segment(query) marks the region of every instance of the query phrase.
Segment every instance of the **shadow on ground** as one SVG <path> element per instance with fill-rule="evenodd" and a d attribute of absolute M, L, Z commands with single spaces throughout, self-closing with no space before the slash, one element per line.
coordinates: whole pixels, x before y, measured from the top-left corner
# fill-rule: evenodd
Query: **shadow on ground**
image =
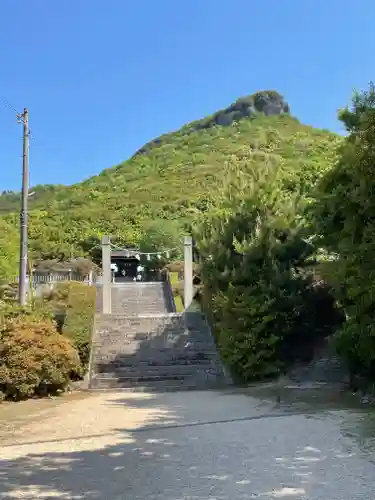
<path fill-rule="evenodd" d="M 106 412 L 120 411 L 123 418 L 105 432 L 96 433 L 85 427 L 74 436 L 32 440 L 32 435 L 22 442 L 2 444 L 1 448 L 0 473 L 0 498 L 46 499 L 52 498 L 92 500 L 146 499 L 159 500 L 237 500 L 254 498 L 311 499 L 367 499 L 372 497 L 374 472 L 373 415 L 340 409 L 321 411 L 318 406 L 307 413 L 291 403 L 278 408 L 269 400 L 258 400 L 247 394 L 208 392 L 146 395 L 116 394 L 108 396 L 103 404 L 99 418 L 104 418 Z M 143 416 L 142 424 L 136 428 L 126 425 L 127 416 L 133 412 Z M 64 418 L 56 419 L 56 425 L 64 426 Z M 364 439 L 369 446 L 363 447 Z"/>

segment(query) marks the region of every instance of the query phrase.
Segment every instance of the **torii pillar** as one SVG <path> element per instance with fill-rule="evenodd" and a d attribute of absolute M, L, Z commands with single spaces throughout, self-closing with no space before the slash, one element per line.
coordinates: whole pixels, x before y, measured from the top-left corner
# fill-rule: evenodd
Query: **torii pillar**
<path fill-rule="evenodd" d="M 102 300 L 102 314 L 111 314 L 112 310 L 111 301 L 111 283 L 112 279 L 111 272 L 111 255 L 110 236 L 102 236 Z"/>
<path fill-rule="evenodd" d="M 184 305 L 185 311 L 189 308 L 192 302 L 193 298 L 193 261 L 192 236 L 185 236 L 184 241 Z"/>

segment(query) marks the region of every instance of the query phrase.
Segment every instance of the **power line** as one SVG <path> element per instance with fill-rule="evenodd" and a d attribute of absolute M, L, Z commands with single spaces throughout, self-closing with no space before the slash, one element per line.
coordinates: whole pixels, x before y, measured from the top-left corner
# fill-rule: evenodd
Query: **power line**
<path fill-rule="evenodd" d="M 4 101 L 4 104 L 18 115 L 22 115 L 21 114 L 7 99 L 6 100 L 4 96 L 0 95 L 0 98 L 3 103 Z"/>

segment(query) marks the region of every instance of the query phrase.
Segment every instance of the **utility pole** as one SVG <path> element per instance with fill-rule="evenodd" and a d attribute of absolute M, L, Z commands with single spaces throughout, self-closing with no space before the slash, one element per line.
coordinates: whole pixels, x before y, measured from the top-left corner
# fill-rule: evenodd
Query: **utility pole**
<path fill-rule="evenodd" d="M 27 304 L 27 268 L 28 246 L 28 201 L 29 179 L 28 164 L 29 142 L 28 109 L 24 108 L 24 112 L 21 114 L 17 114 L 17 118 L 18 122 L 23 124 L 23 151 L 22 174 L 22 189 L 21 200 L 20 223 L 20 248 L 19 271 L 19 302 L 22 307 Z"/>

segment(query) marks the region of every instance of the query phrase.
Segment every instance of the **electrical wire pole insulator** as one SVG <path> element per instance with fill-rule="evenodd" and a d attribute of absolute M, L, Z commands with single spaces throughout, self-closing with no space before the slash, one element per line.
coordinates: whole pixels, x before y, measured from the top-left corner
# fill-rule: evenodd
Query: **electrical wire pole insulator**
<path fill-rule="evenodd" d="M 19 270 L 19 302 L 21 306 L 26 305 L 27 301 L 27 287 L 28 289 L 27 278 L 28 252 L 28 198 L 29 180 L 28 163 L 29 141 L 28 110 L 25 107 L 23 114 L 17 114 L 17 120 L 21 123 L 23 123 L 23 151 L 22 174 L 22 190 L 21 199 L 20 222 L 20 247 Z"/>

